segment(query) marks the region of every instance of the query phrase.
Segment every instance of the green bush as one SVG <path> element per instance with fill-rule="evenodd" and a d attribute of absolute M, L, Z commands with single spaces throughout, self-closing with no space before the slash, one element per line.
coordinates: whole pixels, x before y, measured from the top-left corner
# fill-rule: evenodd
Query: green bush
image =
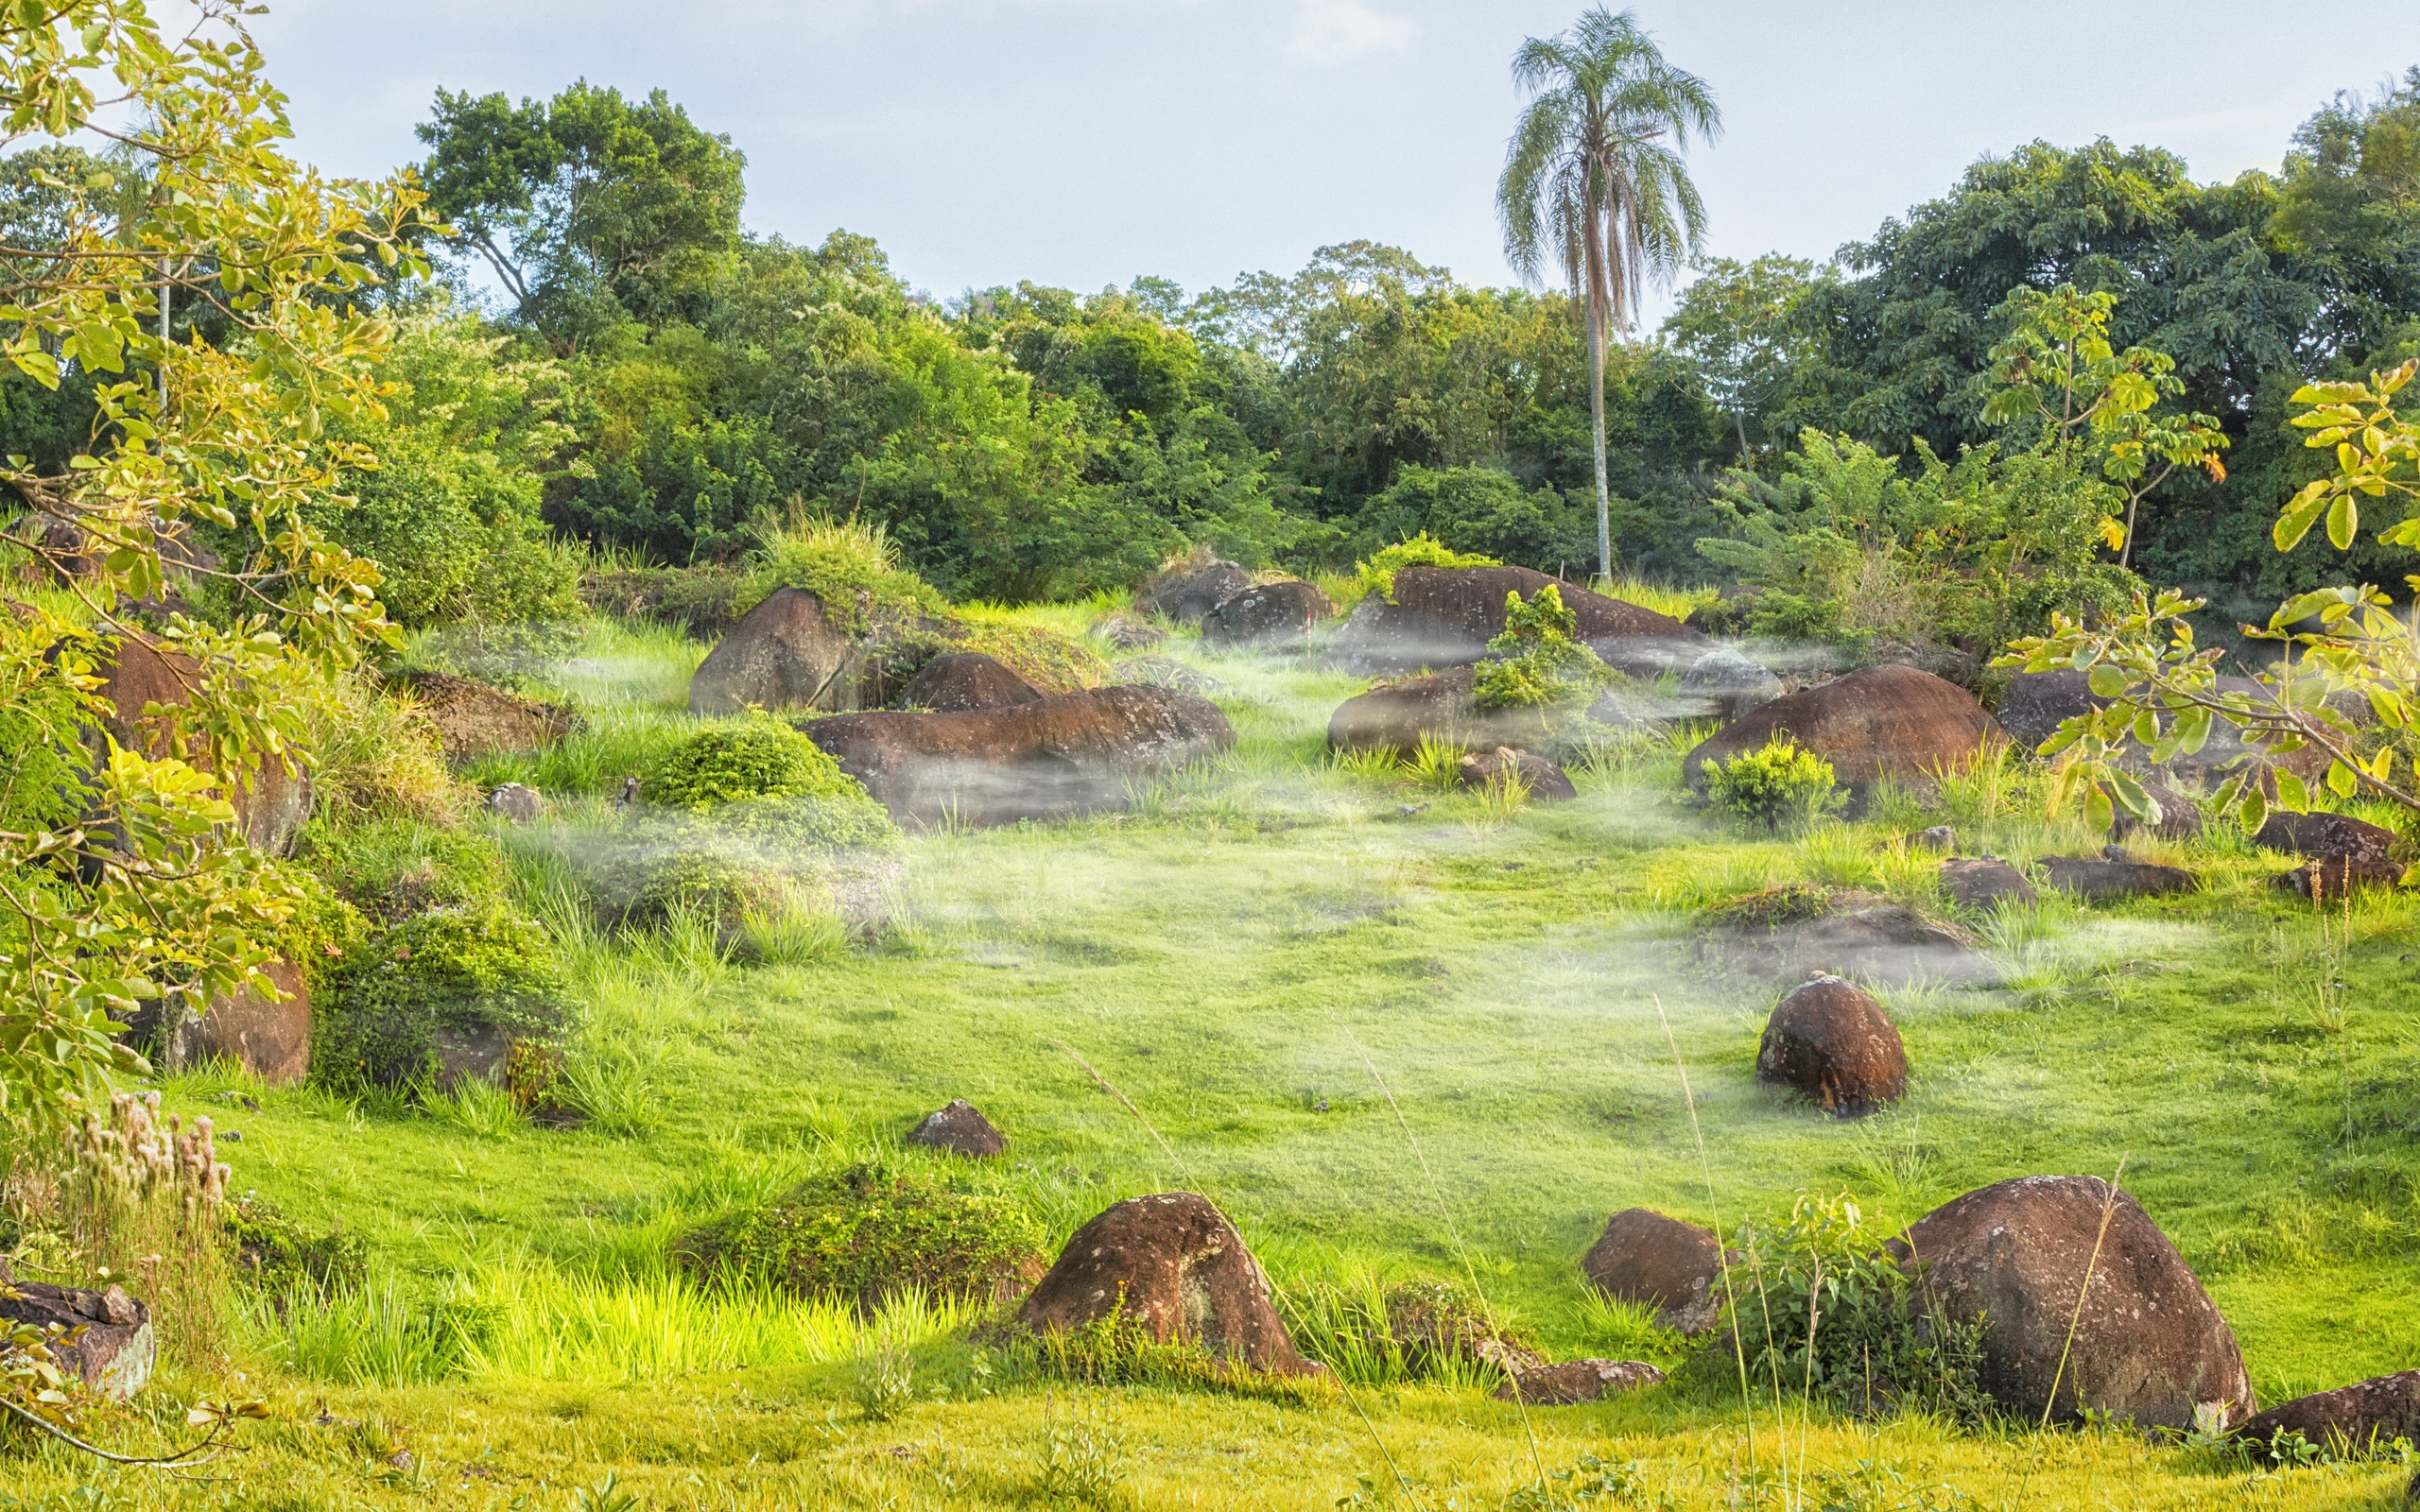
<path fill-rule="evenodd" d="M 406 918 L 357 943 L 330 974 L 331 994 L 314 1008 L 312 1074 L 338 1091 L 422 1086 L 436 1072 L 436 1038 L 440 1029 L 464 1033 L 496 1030 L 514 1041 L 553 1042 L 561 1039 L 572 1021 L 564 962 L 555 944 L 539 925 L 495 902 L 483 908 L 444 905 Z"/>
<path fill-rule="evenodd" d="M 1603 686 L 1614 676 L 1590 647 L 1572 639 L 1578 617 L 1563 603 L 1558 587 L 1551 584 L 1541 587 L 1526 604 L 1517 591 L 1508 593 L 1506 629 L 1488 643 L 1496 659 L 1481 662 L 1473 671 L 1474 700 L 1482 708 L 1528 707 L 1579 701 Z"/>
<path fill-rule="evenodd" d="M 431 907 L 486 908 L 505 897 L 508 877 L 504 856 L 494 843 L 480 833 L 409 818 L 390 817 L 341 828 L 321 817 L 306 828 L 298 853 L 300 861 L 332 887 L 340 898 L 373 919 L 387 923 Z"/>
<path fill-rule="evenodd" d="M 656 928 L 683 914 L 701 919 L 720 933 L 737 930 L 749 918 L 775 908 L 785 897 L 786 882 L 778 872 L 709 851 L 675 850 L 632 858 L 613 869 L 600 886 L 602 910 L 612 922 L 626 928 Z"/>
<path fill-rule="evenodd" d="M 725 1285 L 769 1283 L 799 1297 L 846 1297 L 871 1311 L 891 1296 L 913 1287 L 934 1297 L 987 1301 L 1007 1285 L 1037 1276 L 1045 1262 L 1043 1230 L 1031 1217 L 1004 1198 L 957 1190 L 924 1173 L 877 1161 L 863 1161 L 810 1177 L 771 1202 L 731 1212 L 682 1237 L 672 1248 L 676 1264 L 701 1280 Z"/>
<path fill-rule="evenodd" d="M 1382 549 L 1366 560 L 1357 561 L 1355 570 L 1365 593 L 1377 593 L 1392 604 L 1394 573 L 1407 566 L 1433 566 L 1446 568 L 1480 567 L 1501 565 L 1497 559 L 1480 555 L 1455 552 L 1422 530 L 1406 540 Z"/>
<path fill-rule="evenodd" d="M 866 799 L 863 787 L 841 772 L 837 762 L 804 734 L 771 720 L 762 718 L 704 730 L 675 747 L 648 777 L 644 792 L 656 804 L 703 810 L 717 804 L 759 798 Z"/>
<path fill-rule="evenodd" d="M 946 615 L 948 607 L 939 591 L 901 564 L 898 549 L 881 524 L 795 515 L 784 523 L 760 525 L 757 531 L 759 545 L 750 561 L 745 588 L 732 600 L 735 614 L 743 613 L 780 588 L 797 588 L 817 593 L 837 624 L 851 633 L 865 633 L 880 622 Z"/>
<path fill-rule="evenodd" d="M 828 852 L 893 847 L 901 841 L 901 833 L 883 807 L 849 780 L 856 791 L 825 797 L 771 797 L 736 799 L 713 809 L 705 821 L 716 833 L 740 840 L 766 854 L 791 854 L 802 851 Z"/>
<path fill-rule="evenodd" d="M 1775 1229 L 1744 1229 L 1730 1275 L 1741 1291 L 1730 1297 L 1726 1317 L 1743 1346 L 1752 1392 L 1778 1381 L 1790 1398 L 1806 1392 L 1860 1416 L 1922 1409 L 1972 1424 L 1993 1412 L 1979 1381 L 1982 1328 L 1925 1316 L 1915 1304 L 1912 1283 L 1887 1249 L 1864 1228 L 1858 1204 L 1844 1195 L 1827 1200 L 1800 1194 L 1787 1222 Z M 1737 1387 L 1738 1362 L 1729 1348 L 1705 1350 L 1691 1365 L 1717 1383 Z M 1749 1276 L 1755 1277 L 1755 1293 L 1744 1291 Z"/>
<path fill-rule="evenodd" d="M 1815 754 L 1798 749 L 1786 736 L 1775 733 L 1761 749 L 1742 753 L 1721 763 L 1710 759 L 1703 764 L 1708 805 L 1776 830 L 1788 822 L 1807 822 L 1842 804 L 1846 797 L 1838 790 L 1833 766 Z"/>
<path fill-rule="evenodd" d="M 222 1222 L 234 1251 L 237 1272 L 273 1298 L 283 1298 L 304 1287 L 325 1297 L 356 1289 L 367 1276 L 367 1246 L 359 1234 L 337 1228 L 316 1234 L 255 1194 L 249 1194 L 221 1208 Z"/>

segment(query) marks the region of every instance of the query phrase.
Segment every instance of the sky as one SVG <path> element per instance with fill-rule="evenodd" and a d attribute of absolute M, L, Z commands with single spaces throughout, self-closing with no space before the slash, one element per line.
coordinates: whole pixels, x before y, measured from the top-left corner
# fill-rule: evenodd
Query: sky
<path fill-rule="evenodd" d="M 1322 245 L 1364 238 L 1396 245 L 1472 284 L 1510 284 L 1492 199 L 1520 102 L 1507 65 L 1520 41 L 1569 26 L 1578 0 L 425 0 L 405 9 L 348 0 L 274 0 L 253 28 L 291 105 L 302 154 L 333 173 L 380 174 L 423 153 L 412 133 L 437 88 L 544 97 L 579 77 L 639 94 L 658 86 L 748 154 L 748 227 L 812 244 L 836 227 L 875 236 L 910 284 L 942 295 L 1024 280 L 1089 291 L 1150 273 L 1200 289 L 1253 270 L 1294 271 Z M 1638 0 L 1634 9 L 1673 63 L 1705 77 L 1724 109 L 1724 135 L 1690 157 L 1709 211 L 1708 253 L 1745 258 L 1774 249 L 1819 260 L 1952 185 L 1966 164 L 2038 138 L 2067 146 L 2104 137 L 2169 147 L 2204 181 L 2277 165 L 2295 126 L 2341 90 L 2373 90 L 2420 60 L 2420 6 L 2178 0 L 1781 4 L 1773 0 Z"/>

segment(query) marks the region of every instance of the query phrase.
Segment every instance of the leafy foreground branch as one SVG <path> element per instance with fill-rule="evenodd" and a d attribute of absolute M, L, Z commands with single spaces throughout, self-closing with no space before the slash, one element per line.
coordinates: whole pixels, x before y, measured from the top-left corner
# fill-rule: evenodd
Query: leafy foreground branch
<path fill-rule="evenodd" d="M 2105 826 L 2118 811 L 2155 824 L 2162 810 L 2135 769 L 2139 761 L 2156 765 L 2201 751 L 2217 718 L 2236 728 L 2272 759 L 2309 750 L 2326 762 L 2320 783 L 2339 800 L 2364 794 L 2420 813 L 2420 770 L 2413 738 L 2420 660 L 2412 627 L 2376 586 L 2321 588 L 2288 599 L 2262 627 L 2243 626 L 2246 636 L 2278 645 L 2279 660 L 2248 681 L 2220 677 L 2221 649 L 2198 645 L 2189 617 L 2205 603 L 2172 591 L 2135 594 L 2129 613 L 2098 627 L 2060 616 L 2049 634 L 2017 641 L 1995 664 L 2036 673 L 2069 668 L 2085 672 L 2104 708 L 2067 719 L 2042 750 L 2056 757 L 2053 806 L 2081 801 L 2090 823 Z M 2420 503 L 2420 427 L 2398 414 L 2392 401 L 2420 371 L 2417 359 L 2360 382 L 2307 385 L 2294 395 L 2308 448 L 2334 450 L 2336 471 L 2308 484 L 2282 511 L 2273 534 L 2279 552 L 2292 551 L 2323 519 L 2330 544 L 2347 551 L 2358 536 L 2362 498 Z M 2214 797 L 2215 806 L 2257 831 L 2272 807 L 2304 813 L 2323 797 L 2296 772 L 2273 760 L 2230 776 Z M 2420 546 L 2420 517 L 2411 515 L 2378 531 L 2382 545 Z"/>

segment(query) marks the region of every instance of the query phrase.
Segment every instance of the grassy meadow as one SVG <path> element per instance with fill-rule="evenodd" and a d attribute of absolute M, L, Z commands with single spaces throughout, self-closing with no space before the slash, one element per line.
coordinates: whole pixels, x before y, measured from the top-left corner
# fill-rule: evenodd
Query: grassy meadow
<path fill-rule="evenodd" d="M 1365 683 L 1295 661 L 1220 656 L 1182 639 L 1167 651 L 1219 680 L 1237 747 L 1142 792 L 1131 811 L 1061 824 L 912 835 L 854 931 L 812 931 L 775 964 L 739 965 L 700 928 L 616 939 L 576 919 L 541 852 L 506 835 L 527 900 L 565 941 L 585 1019 L 571 1061 L 599 1116 L 570 1129 L 535 1126 L 501 1097 L 353 1102 L 204 1071 L 164 1084 L 169 1109 L 216 1118 L 238 1188 L 368 1241 L 372 1280 L 352 1296 L 257 1299 L 227 1379 L 175 1373 L 166 1393 L 261 1394 L 273 1409 L 238 1452 L 185 1477 L 103 1469 L 55 1447 L 0 1463 L 0 1506 L 556 1509 L 846 1507 L 2386 1507 L 2411 1471 L 2380 1462 L 2261 1469 L 2121 1431 L 1963 1430 L 1920 1418 L 1864 1423 L 1767 1392 L 1750 1409 L 1682 1384 L 1597 1405 L 1522 1411 L 1470 1384 L 1373 1383 L 1263 1397 L 1171 1386 L 1080 1386 L 1017 1369 L 967 1335 L 972 1315 L 909 1299 L 868 1318 L 842 1305 L 698 1291 L 666 1268 L 672 1236 L 832 1159 L 897 1145 L 922 1114 L 962 1095 L 1010 1135 L 1010 1158 L 965 1178 L 1018 1199 L 1059 1239 L 1115 1199 L 1176 1187 L 1205 1193 L 1234 1216 L 1296 1318 L 1341 1292 L 1426 1276 L 1472 1284 L 1560 1358 L 1599 1354 L 1679 1366 L 1683 1343 L 1583 1290 L 1577 1263 L 1612 1211 L 1640 1204 L 1722 1228 L 1786 1215 L 1798 1194 L 1851 1194 L 1882 1232 L 1968 1189 L 2018 1174 L 2117 1172 L 2200 1273 L 2239 1336 L 2263 1402 L 2420 1364 L 2420 1083 L 2413 1080 L 2414 902 L 2378 894 L 2319 914 L 2269 885 L 2285 865 L 2229 833 L 2149 852 L 2204 872 L 2201 894 L 2092 909 L 2059 901 L 1981 920 L 1996 982 L 1883 993 L 1910 1049 L 1910 1094 L 1893 1112 L 1847 1124 L 1754 1082 L 1756 1040 L 1779 987 L 1731 971 L 1703 949 L 1702 905 L 1782 881 L 1863 886 L 1939 906 L 1927 862 L 1895 838 L 1930 822 L 1956 824 L 1967 854 L 2091 853 L 2100 838 L 2044 818 L 2031 778 L 2010 765 L 1795 836 L 1741 832 L 1680 801 L 1679 738 L 1634 744 L 1576 773 L 1578 802 L 1517 807 L 1323 753 L 1327 713 Z M 470 776 L 541 786 L 569 831 L 610 837 L 607 794 L 686 723 L 682 694 L 700 648 L 645 627 L 599 623 L 547 673 L 588 727 L 549 753 L 479 763 Z M 1080 630 L 1090 610 L 1062 606 L 1032 617 Z"/>

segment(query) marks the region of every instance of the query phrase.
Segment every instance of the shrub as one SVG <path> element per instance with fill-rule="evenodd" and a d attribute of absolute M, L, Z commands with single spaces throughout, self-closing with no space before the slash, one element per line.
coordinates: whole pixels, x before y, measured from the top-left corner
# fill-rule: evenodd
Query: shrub
<path fill-rule="evenodd" d="M 431 907 L 487 908 L 504 897 L 508 880 L 502 850 L 483 835 L 408 818 L 387 818 L 342 829 L 320 817 L 304 830 L 299 858 L 348 902 L 378 921 L 391 921 Z"/>
<path fill-rule="evenodd" d="M 1480 662 L 1474 670 L 1474 700 L 1482 708 L 1530 707 L 1575 701 L 1603 686 L 1614 676 L 1590 647 L 1572 639 L 1578 617 L 1563 603 L 1558 587 L 1550 584 L 1541 587 L 1526 604 L 1517 591 L 1508 593 L 1506 628 L 1488 644 L 1496 659 Z"/>
<path fill-rule="evenodd" d="M 1495 558 L 1480 555 L 1455 552 L 1424 531 L 1377 552 L 1372 558 L 1356 563 L 1356 572 L 1365 592 L 1378 593 L 1389 603 L 1393 603 L 1392 589 L 1394 574 L 1403 567 L 1419 565 L 1450 568 L 1480 567 L 1501 565 Z"/>
<path fill-rule="evenodd" d="M 1854 1413 L 1872 1414 L 1927 1409 L 1971 1424 L 1990 1415 L 1990 1402 L 1979 1383 L 1982 1323 L 1960 1326 L 1919 1313 L 1910 1281 L 1888 1250 L 1863 1228 L 1858 1208 L 1847 1195 L 1825 1199 L 1801 1194 L 1787 1223 L 1774 1229 L 1745 1228 L 1738 1243 L 1743 1262 L 1734 1262 L 1727 1319 L 1744 1349 L 1751 1392 L 1771 1388 L 1789 1398 L 1808 1391 Z M 1700 1354 L 1699 1367 L 1736 1383 L 1738 1360 L 1725 1348 Z"/>
<path fill-rule="evenodd" d="M 848 1297 L 870 1312 L 890 1297 L 914 1287 L 932 1297 L 988 1301 L 1011 1283 L 1036 1276 L 1044 1263 L 1042 1229 L 1030 1216 L 1002 1198 L 955 1190 L 932 1177 L 879 1161 L 862 1161 L 810 1177 L 771 1202 L 733 1211 L 680 1239 L 673 1249 L 675 1263 L 701 1280 L 727 1285 L 769 1282 L 799 1297 Z"/>
<path fill-rule="evenodd" d="M 357 1288 L 367 1277 L 367 1246 L 358 1234 L 334 1227 L 318 1235 L 255 1194 L 249 1194 L 221 1211 L 226 1236 L 233 1246 L 237 1272 L 271 1297 L 285 1297 L 305 1287 L 323 1297 Z"/>
<path fill-rule="evenodd" d="M 771 870 L 708 851 L 682 850 L 643 856 L 625 863 L 606 878 L 600 900 L 609 921 L 627 928 L 658 927 L 685 913 L 710 925 L 720 936 L 736 930 L 752 916 L 769 912 L 779 904 L 786 889 L 785 878 Z"/>
<path fill-rule="evenodd" d="M 817 593 L 837 625 L 854 635 L 873 629 L 877 621 L 944 615 L 948 607 L 939 592 L 901 564 L 898 549 L 880 524 L 834 520 L 794 509 L 785 521 L 761 524 L 756 530 L 758 545 L 750 561 L 745 588 L 731 599 L 733 615 L 743 614 L 780 588 L 797 588 Z"/>
<path fill-rule="evenodd" d="M 424 1085 L 437 1071 L 437 1035 L 441 1029 L 464 1034 L 499 1033 L 509 1040 L 557 1040 L 571 1022 L 565 967 L 558 948 L 539 925 L 496 902 L 481 908 L 447 905 L 411 916 L 358 943 L 332 973 L 330 1002 L 316 1005 L 311 1047 L 313 1077 L 343 1092 L 373 1087 L 408 1088 Z"/>
<path fill-rule="evenodd" d="M 1744 752 L 1722 763 L 1710 759 L 1703 764 L 1708 805 L 1776 830 L 1788 822 L 1808 822 L 1843 803 L 1831 765 L 1810 752 L 1799 750 L 1788 738 L 1777 733 L 1759 750 Z"/>
<path fill-rule="evenodd" d="M 707 821 L 715 832 L 742 841 L 768 854 L 890 848 L 899 842 L 902 834 L 884 808 L 849 779 L 855 792 L 824 797 L 774 797 L 737 799 L 712 810 Z"/>
<path fill-rule="evenodd" d="M 653 803 L 702 810 L 717 804 L 759 798 L 865 799 L 863 786 L 841 772 L 837 762 L 802 733 L 771 720 L 761 718 L 703 730 L 676 747 L 648 777 L 645 790 Z"/>

